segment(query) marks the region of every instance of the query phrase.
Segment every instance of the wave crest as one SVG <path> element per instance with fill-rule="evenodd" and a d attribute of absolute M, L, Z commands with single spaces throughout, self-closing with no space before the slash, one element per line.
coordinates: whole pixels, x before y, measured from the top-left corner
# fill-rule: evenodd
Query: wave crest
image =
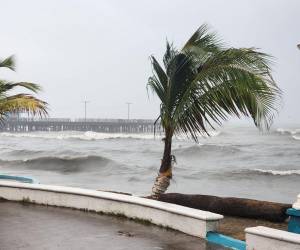
<path fill-rule="evenodd" d="M 70 139 L 74 139 L 90 141 L 94 140 L 115 139 L 155 139 L 153 138 L 160 139 L 164 136 L 160 135 L 155 135 L 155 136 L 151 133 L 146 134 L 144 133 L 104 133 L 91 131 L 81 132 L 74 132 L 67 131 L 65 132 L 42 132 L 14 133 L 4 132 L 0 133 L 0 136 L 4 137 L 27 138 L 50 139 L 65 140 Z M 210 136 L 204 135 L 202 136 L 205 138 L 220 136 L 221 132 L 219 131 L 209 131 Z M 186 136 L 178 136 L 174 139 L 181 140 L 187 140 Z"/>
<path fill-rule="evenodd" d="M 66 173 L 87 171 L 91 171 L 112 165 L 118 165 L 110 159 L 100 156 L 88 155 L 87 156 L 73 157 L 57 157 L 47 156 L 28 159 L 18 160 L 0 160 L 1 165 L 7 167 L 23 167 L 27 169 L 34 169 L 39 170 L 54 171 Z"/>
<path fill-rule="evenodd" d="M 293 135 L 300 134 L 300 129 L 289 129 L 279 128 L 275 130 L 277 131 L 276 132 L 280 134 L 284 135 L 288 134 L 286 135 Z"/>
<path fill-rule="evenodd" d="M 242 150 L 236 147 L 236 146 L 229 145 L 225 145 L 205 144 L 198 144 L 192 146 L 180 148 L 175 149 L 174 152 L 177 154 L 185 156 L 195 156 L 196 154 L 200 155 L 219 154 L 226 155 L 235 153 L 240 151 Z"/>
<path fill-rule="evenodd" d="M 86 131 L 88 132 L 80 133 L 81 132 L 71 134 L 67 132 L 65 134 L 63 133 L 58 134 L 54 132 L 42 132 L 34 134 L 35 133 L 10 133 L 6 132 L 0 133 L 0 136 L 6 137 L 27 138 L 53 139 L 63 140 L 66 139 L 92 140 L 114 139 L 152 139 L 154 138 L 153 134 L 135 134 L 113 133 L 102 133 L 90 131 Z M 160 137 L 159 135 L 157 136 L 156 134 L 156 137 Z"/>
<path fill-rule="evenodd" d="M 300 170 L 270 170 L 258 169 L 254 169 L 255 172 L 266 174 L 273 175 L 287 176 L 292 175 L 300 175 Z"/>

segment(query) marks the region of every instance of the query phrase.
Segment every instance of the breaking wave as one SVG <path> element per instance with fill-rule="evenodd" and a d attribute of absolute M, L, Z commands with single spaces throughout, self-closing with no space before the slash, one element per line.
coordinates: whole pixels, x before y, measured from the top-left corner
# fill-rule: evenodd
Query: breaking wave
<path fill-rule="evenodd" d="M 160 139 L 164 136 L 158 134 L 154 135 L 153 133 L 144 134 L 146 133 L 103 133 L 90 131 L 84 132 L 74 132 L 69 131 L 67 132 L 44 132 L 14 133 L 4 132 L 0 133 L 0 136 L 4 137 L 27 138 L 53 139 L 64 140 L 70 139 L 74 139 L 90 141 L 94 140 L 115 139 Z M 213 137 L 220 135 L 222 133 L 219 131 L 209 131 L 210 136 Z M 184 136 L 177 136 L 173 139 L 182 140 L 188 139 Z M 209 136 L 203 135 L 204 138 L 210 137 Z"/>
<path fill-rule="evenodd" d="M 279 177 L 277 178 L 284 177 L 291 177 L 296 176 L 300 175 L 300 169 L 285 170 L 257 169 L 259 168 L 255 169 L 239 169 L 229 171 L 219 172 L 215 171 L 207 172 L 205 173 L 212 176 L 216 176 L 217 178 L 226 179 L 242 180 L 245 179 L 252 180 L 253 178 L 266 177 L 270 178 L 273 177 Z"/>
<path fill-rule="evenodd" d="M 209 135 L 209 136 L 206 134 L 204 134 L 198 137 L 201 138 L 201 137 L 204 138 L 216 137 L 218 136 L 223 133 L 221 131 L 217 131 L 211 130 L 212 131 L 208 131 Z M 187 140 L 187 137 L 184 135 L 175 135 L 174 139 L 181 140 Z M 191 138 L 190 136 L 190 140 L 194 141 Z"/>
<path fill-rule="evenodd" d="M 13 161 L 21 160 L 23 163 L 23 159 L 27 159 L 24 162 L 36 159 L 45 159 L 50 158 L 50 161 L 52 158 L 61 159 L 70 159 L 78 157 L 88 157 L 86 156 L 94 153 L 86 153 L 78 151 L 66 149 L 65 150 L 61 150 L 60 148 L 52 150 L 35 150 L 19 149 L 9 148 L 1 151 L 0 158 L 0 162 L 4 160 L 9 162 L 9 160 L 15 160 Z"/>
<path fill-rule="evenodd" d="M 69 132 L 63 133 L 48 132 L 34 133 L 10 133 L 6 132 L 0 133 L 0 136 L 6 137 L 27 138 L 31 138 L 52 139 L 56 139 L 60 140 L 69 139 L 90 140 L 116 139 L 153 139 L 155 135 L 151 134 L 135 134 L 113 133 L 101 133 L 90 131 L 86 131 L 88 132 L 80 133 L 67 133 Z M 157 135 L 155 136 L 158 138 L 161 136 Z"/>
<path fill-rule="evenodd" d="M 221 131 L 209 131 L 209 132 L 210 137 L 215 137 L 220 135 L 221 133 Z M 205 136 L 205 137 L 209 137 L 209 136 Z"/>
<path fill-rule="evenodd" d="M 211 153 L 214 154 L 222 154 L 226 155 L 235 153 L 241 151 L 238 147 L 230 145 L 225 145 L 205 144 L 198 144 L 192 146 L 179 148 L 175 149 L 174 152 L 176 154 L 188 156 L 196 156 L 196 154 L 201 155 L 201 154 L 206 155 Z"/>
<path fill-rule="evenodd" d="M 101 168 L 109 166 L 114 166 L 119 165 L 113 161 L 105 157 L 90 155 L 85 156 L 77 157 L 54 157 L 50 156 L 40 157 L 30 159 L 16 160 L 0 160 L 1 166 L 10 167 L 23 167 L 29 169 L 35 169 L 49 171 L 54 171 L 66 173 L 69 173 L 85 171 L 92 171 Z"/>
<path fill-rule="evenodd" d="M 261 173 L 271 175 L 290 176 L 288 175 L 300 175 L 300 170 L 269 170 L 257 169 L 252 170 L 258 173 Z"/>
<path fill-rule="evenodd" d="M 276 129 L 276 132 L 283 135 L 293 135 L 300 134 L 300 129 L 289 129 L 280 128 Z"/>

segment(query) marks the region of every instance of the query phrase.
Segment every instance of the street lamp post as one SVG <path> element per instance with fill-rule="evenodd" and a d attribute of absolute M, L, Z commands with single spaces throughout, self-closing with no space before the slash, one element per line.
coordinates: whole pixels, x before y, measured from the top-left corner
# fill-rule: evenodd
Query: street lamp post
<path fill-rule="evenodd" d="M 87 103 L 89 103 L 89 101 L 85 100 L 84 103 L 85 107 L 84 114 L 84 120 L 86 123 L 87 111 Z"/>
<path fill-rule="evenodd" d="M 130 115 L 130 105 L 133 104 L 128 102 L 126 103 L 127 105 L 127 118 L 129 121 Z"/>

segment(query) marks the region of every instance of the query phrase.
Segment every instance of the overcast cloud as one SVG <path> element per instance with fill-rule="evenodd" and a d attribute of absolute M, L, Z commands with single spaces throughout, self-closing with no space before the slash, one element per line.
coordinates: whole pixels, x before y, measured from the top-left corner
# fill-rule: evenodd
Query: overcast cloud
<path fill-rule="evenodd" d="M 88 117 L 115 118 L 125 118 L 127 114 L 126 102 L 132 102 L 131 118 L 155 118 L 158 113 L 159 101 L 151 96 L 148 100 L 146 88 L 147 79 L 151 72 L 149 57 L 151 53 L 160 59 L 164 53 L 166 37 L 179 48 L 198 27 L 206 21 L 217 32 L 229 46 L 242 47 L 256 47 L 275 56 L 274 77 L 284 92 L 284 103 L 277 122 L 300 122 L 299 92 L 300 76 L 300 51 L 295 47 L 300 41 L 300 0 L 272 0 L 182 1 L 150 1 L 138 0 L 134 1 L 58 0 L 0 0 L 1 22 L 0 57 L 3 58 L 12 54 L 16 54 L 17 64 L 17 72 L 1 71 L 1 78 L 30 81 L 41 84 L 44 90 L 41 95 L 50 105 L 52 117 L 82 117 L 84 113 L 84 100 L 88 100 Z"/>

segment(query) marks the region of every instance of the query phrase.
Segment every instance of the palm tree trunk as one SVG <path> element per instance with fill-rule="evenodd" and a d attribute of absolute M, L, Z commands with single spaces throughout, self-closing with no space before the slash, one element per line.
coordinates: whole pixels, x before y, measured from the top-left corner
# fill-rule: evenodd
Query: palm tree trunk
<path fill-rule="evenodd" d="M 170 180 L 172 177 L 172 157 L 171 153 L 172 145 L 172 132 L 169 130 L 167 130 L 166 129 L 164 143 L 165 141 L 163 157 L 161 163 L 160 169 L 158 175 L 155 180 L 154 184 L 152 188 L 152 192 L 151 196 L 155 198 L 159 198 L 160 194 L 166 193 L 165 192 L 170 184 Z"/>

